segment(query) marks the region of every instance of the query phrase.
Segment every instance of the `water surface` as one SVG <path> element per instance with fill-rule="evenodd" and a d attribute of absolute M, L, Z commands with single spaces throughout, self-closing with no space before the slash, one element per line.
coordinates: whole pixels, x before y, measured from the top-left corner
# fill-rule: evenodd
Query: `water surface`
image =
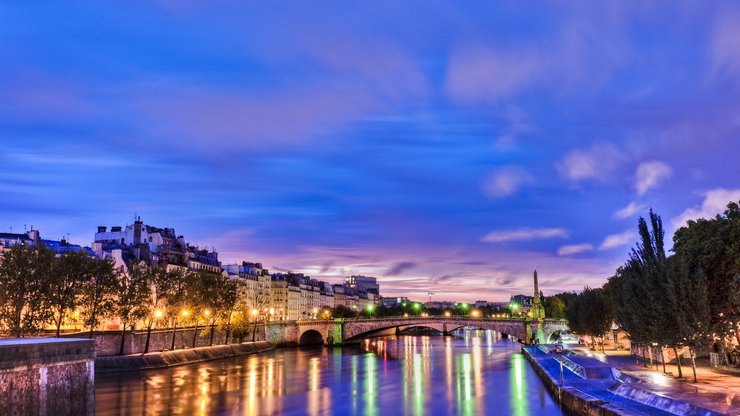
<path fill-rule="evenodd" d="M 461 331 L 458 337 L 400 336 L 364 340 L 360 347 L 298 349 L 289 348 L 248 356 L 144 372 L 96 375 L 96 409 L 98 415 L 157 414 L 322 415 L 326 414 L 347 415 L 558 415 L 563 414 L 529 364 L 520 353 L 520 346 L 492 331 Z"/>

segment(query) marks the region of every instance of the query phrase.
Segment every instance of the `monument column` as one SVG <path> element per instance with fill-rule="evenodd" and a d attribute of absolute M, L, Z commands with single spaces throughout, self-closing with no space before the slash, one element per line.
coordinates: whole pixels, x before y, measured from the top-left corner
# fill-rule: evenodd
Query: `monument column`
<path fill-rule="evenodd" d="M 534 272 L 534 300 L 532 310 L 532 319 L 537 323 L 537 327 L 536 334 L 533 336 L 537 343 L 541 343 L 546 342 L 544 331 L 544 327 L 545 311 L 543 306 L 542 306 L 540 294 L 538 286 L 538 277 L 536 269 Z"/>

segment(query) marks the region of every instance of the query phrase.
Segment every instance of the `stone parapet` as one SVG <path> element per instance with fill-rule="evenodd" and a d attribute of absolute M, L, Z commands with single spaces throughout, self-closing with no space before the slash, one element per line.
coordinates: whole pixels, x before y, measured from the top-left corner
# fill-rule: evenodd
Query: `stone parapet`
<path fill-rule="evenodd" d="M 94 415 L 94 371 L 95 345 L 93 340 L 77 339 L 38 338 L 34 339 L 14 339 L 0 340 L 0 415 Z"/>

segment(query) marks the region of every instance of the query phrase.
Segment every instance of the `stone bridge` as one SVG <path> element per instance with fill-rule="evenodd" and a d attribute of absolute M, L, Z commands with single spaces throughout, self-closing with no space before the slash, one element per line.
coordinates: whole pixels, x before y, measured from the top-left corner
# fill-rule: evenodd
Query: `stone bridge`
<path fill-rule="evenodd" d="M 415 327 L 431 328 L 447 334 L 457 329 L 465 327 L 479 329 L 490 329 L 507 335 L 512 338 L 524 341 L 529 339 L 533 333 L 537 333 L 537 323 L 514 318 L 505 319 L 461 317 L 385 317 L 381 318 L 283 321 L 268 323 L 265 327 L 265 339 L 276 345 L 310 345 L 314 344 L 337 345 L 359 342 L 363 338 L 370 336 L 393 335 L 401 331 Z M 568 329 L 566 320 L 545 319 L 543 325 L 543 342 L 554 341 L 554 335 Z"/>

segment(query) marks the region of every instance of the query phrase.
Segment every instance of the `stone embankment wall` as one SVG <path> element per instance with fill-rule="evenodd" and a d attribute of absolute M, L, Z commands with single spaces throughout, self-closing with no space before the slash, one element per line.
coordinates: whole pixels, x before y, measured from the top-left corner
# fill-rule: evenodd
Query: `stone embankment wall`
<path fill-rule="evenodd" d="M 268 351 L 274 349 L 273 345 L 264 341 L 237 344 L 223 345 L 208 347 L 133 355 L 101 357 L 95 361 L 95 371 L 105 372 L 134 371 L 170 367 L 180 365 L 233 357 Z"/>
<path fill-rule="evenodd" d="M 546 387 L 561 404 L 569 410 L 579 415 L 586 416 L 634 416 L 634 414 L 626 411 L 582 392 L 572 387 L 565 387 L 561 388 L 559 382 L 550 376 L 550 374 L 542 368 L 526 349 L 523 347 L 522 352 L 544 383 Z"/>
<path fill-rule="evenodd" d="M 36 339 L 9 339 L 0 341 L 0 415 L 94 415 L 94 345 L 91 340 L 38 338 Z"/>
<path fill-rule="evenodd" d="M 119 355 L 121 339 L 121 331 L 95 331 L 94 336 L 95 346 L 98 357 Z M 146 341 L 146 331 L 142 330 L 126 331 L 124 346 L 124 355 L 133 354 L 140 354 L 144 352 Z M 151 334 L 149 352 L 167 351 L 171 349 L 173 332 L 171 328 L 162 330 L 153 330 Z M 178 328 L 175 334 L 175 349 L 190 349 L 193 345 L 193 335 L 195 328 Z M 198 327 L 195 347 L 210 346 L 210 328 Z M 217 329 L 214 334 L 213 345 L 221 345 L 225 343 L 225 332 Z M 264 341 L 264 331 L 263 326 L 258 326 L 256 334 L 255 341 Z M 64 337 L 83 337 L 89 333 L 64 335 Z M 239 339 L 230 334 L 229 343 L 238 343 Z M 252 341 L 251 333 L 241 341 Z"/>

